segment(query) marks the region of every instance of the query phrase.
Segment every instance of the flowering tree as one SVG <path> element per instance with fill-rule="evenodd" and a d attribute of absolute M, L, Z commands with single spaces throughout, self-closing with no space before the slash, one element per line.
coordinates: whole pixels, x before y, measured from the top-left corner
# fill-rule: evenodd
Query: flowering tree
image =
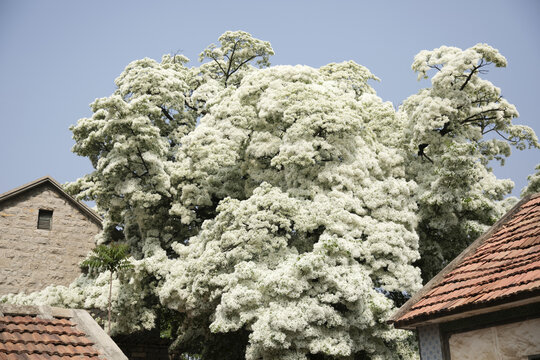
<path fill-rule="evenodd" d="M 496 179 L 489 166 L 490 161 L 495 160 L 503 164 L 506 157 L 510 155 L 510 145 L 523 149 L 528 146 L 539 147 L 536 135 L 529 127 L 512 124 L 512 120 L 518 116 L 517 109 L 502 97 L 500 89 L 479 76 L 486 73 L 488 66 L 505 67 L 507 61 L 497 50 L 485 44 L 478 44 L 466 50 L 446 46 L 430 51 L 422 51 L 415 57 L 412 67 L 418 74 L 419 78 L 427 78 L 430 69 L 436 74 L 431 78 L 432 86 L 408 98 L 400 109 L 406 123 L 404 132 L 406 141 L 404 149 L 408 149 L 408 176 L 419 185 L 418 198 L 420 223 L 417 229 L 420 240 L 421 259 L 419 263 L 426 282 L 509 209 L 514 200 L 502 200 L 513 189 L 513 181 Z M 489 133 L 496 136 L 486 138 Z"/>
<path fill-rule="evenodd" d="M 173 351 L 200 355 L 204 359 L 313 359 L 414 358 L 409 332 L 395 330 L 385 322 L 401 300 L 421 287 L 421 271 L 429 277 L 503 213 L 506 203 L 501 199 L 513 188 L 510 181 L 496 179 L 487 164 L 492 159 L 503 161 L 511 147 L 539 146 L 532 129 L 511 124 L 518 111 L 500 96 L 500 90 L 480 77 L 487 65 L 504 66 L 506 60 L 494 49 L 484 44 L 465 50 L 444 47 L 417 55 L 412 68 L 425 78 L 433 68 L 432 86 L 407 99 L 398 111 L 378 97 L 367 81 L 378 79 L 365 68 L 353 62 L 330 64 L 317 69 L 305 66 L 269 66 L 270 44 L 242 32 L 227 32 L 201 54 L 202 66 L 188 68 L 186 57 L 165 55 L 160 63 L 148 58 L 131 63 L 116 81 L 118 88 L 111 96 L 92 103 L 93 117 L 80 120 L 72 129 L 76 143 L 73 152 L 89 158 L 96 169 L 67 188 L 81 199 L 94 200 L 106 217 L 101 242 L 120 240 L 130 245 L 133 267 L 129 281 L 114 283 L 118 291 L 113 310 L 122 313 L 115 325 L 115 331 L 126 332 L 155 326 L 155 320 L 164 307 L 176 311 Z M 10 296 L 8 301 L 79 304 L 96 306 L 95 289 L 103 286 L 103 279 L 91 280 L 83 276 L 68 288 L 52 287 L 38 294 Z M 485 139 L 488 132 L 498 133 L 502 139 Z"/>
<path fill-rule="evenodd" d="M 535 173 L 528 176 L 528 181 L 529 181 L 527 185 L 523 190 L 522 188 L 521 196 L 524 197 L 528 195 L 540 192 L 540 164 L 535 167 L 536 171 Z"/>

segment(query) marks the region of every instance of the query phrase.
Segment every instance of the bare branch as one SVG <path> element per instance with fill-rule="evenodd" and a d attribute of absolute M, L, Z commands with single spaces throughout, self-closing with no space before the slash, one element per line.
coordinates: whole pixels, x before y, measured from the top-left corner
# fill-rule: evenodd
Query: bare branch
<path fill-rule="evenodd" d="M 485 70 L 479 70 L 483 67 L 487 66 L 491 64 L 490 62 L 484 62 L 484 60 L 482 59 L 479 64 L 473 67 L 473 68 L 468 75 L 465 81 L 460 88 L 460 91 L 464 90 L 464 89 L 469 82 L 471 80 L 473 75 L 477 72 L 483 74 L 488 72 Z"/>
<path fill-rule="evenodd" d="M 492 128 L 487 130 L 484 129 L 486 128 L 482 129 L 482 135 L 484 135 L 490 132 L 495 131 L 496 131 L 496 128 Z"/>
<path fill-rule="evenodd" d="M 229 60 L 228 65 L 227 72 L 223 75 L 225 75 L 225 87 L 227 87 L 227 83 L 229 78 L 232 73 L 229 73 L 234 59 L 234 55 L 238 44 L 238 42 L 235 42 L 233 46 L 233 47 L 230 58 L 227 59 Z"/>
<path fill-rule="evenodd" d="M 143 175 L 145 175 L 149 173 L 150 172 L 145 160 L 144 159 L 143 157 L 140 149 L 137 144 L 137 146 L 136 147 L 138 155 L 142 162 L 142 164 L 144 167 L 146 171 L 145 172 Z M 132 128 L 130 126 L 130 130 L 133 135 L 133 136 L 137 136 L 136 135 Z"/>
<path fill-rule="evenodd" d="M 465 81 L 460 88 L 460 91 L 464 90 L 464 89 L 468 83 L 472 78 L 476 71 L 479 67 L 475 66 L 473 68 L 467 77 Z"/>
<path fill-rule="evenodd" d="M 225 71 L 219 62 L 213 55 L 209 55 L 210 58 L 214 60 L 214 61 L 225 75 L 226 72 Z"/>
<path fill-rule="evenodd" d="M 194 111 L 198 111 L 198 108 L 197 108 L 193 106 L 189 105 L 187 101 L 185 101 L 184 105 L 190 109 Z"/>
<path fill-rule="evenodd" d="M 491 112 L 496 112 L 506 110 L 503 108 L 499 108 L 497 109 L 491 109 L 482 111 L 468 117 L 461 121 L 461 124 L 469 123 L 472 122 L 485 119 L 486 120 L 494 119 L 493 117 L 489 118 L 486 118 L 481 115 L 483 114 L 487 114 Z"/>
<path fill-rule="evenodd" d="M 518 142 L 517 141 L 509 139 L 499 132 L 498 130 L 494 129 L 495 132 L 504 139 L 509 142 L 514 144 Z"/>
<path fill-rule="evenodd" d="M 174 122 L 174 119 L 169 113 L 166 109 L 166 108 L 162 106 L 160 107 L 162 111 L 162 112 L 167 118 L 170 122 Z"/>
<path fill-rule="evenodd" d="M 146 172 L 144 172 L 146 173 L 144 174 L 149 173 L 149 169 L 146 163 L 146 162 L 143 157 L 140 149 L 137 145 L 136 147 L 137 151 L 140 158 L 144 167 Z"/>
<path fill-rule="evenodd" d="M 242 66 L 255 58 L 257 57 L 255 56 L 253 56 L 249 58 L 244 61 L 229 74 L 229 76 L 233 74 L 242 67 Z"/>
<path fill-rule="evenodd" d="M 142 180 L 143 178 L 141 177 L 147 174 L 147 172 L 144 173 L 139 175 L 139 174 L 130 168 L 129 166 L 125 165 L 123 166 L 133 175 Z"/>

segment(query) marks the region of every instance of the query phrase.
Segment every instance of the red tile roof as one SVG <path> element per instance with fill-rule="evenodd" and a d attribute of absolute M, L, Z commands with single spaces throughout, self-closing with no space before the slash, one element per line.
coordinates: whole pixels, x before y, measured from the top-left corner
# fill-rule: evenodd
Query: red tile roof
<path fill-rule="evenodd" d="M 487 307 L 497 304 L 515 301 L 524 297 L 540 295 L 540 194 L 536 194 L 522 200 L 506 215 L 485 234 L 476 241 L 419 292 L 419 296 L 414 297 L 398 311 L 390 321 L 399 327 L 424 321 L 481 307 Z"/>
<path fill-rule="evenodd" d="M 68 360 L 127 360 L 127 358 L 112 340 L 85 310 L 56 308 L 47 306 L 22 306 L 6 304 L 0 304 L 0 360 Z"/>
<path fill-rule="evenodd" d="M 94 343 L 87 338 L 85 333 L 77 329 L 75 324 L 69 320 L 61 318 L 45 319 L 30 315 L 23 316 L 4 316 L 0 317 L 0 359 L 73 359 L 100 359 L 100 353 L 93 347 Z"/>

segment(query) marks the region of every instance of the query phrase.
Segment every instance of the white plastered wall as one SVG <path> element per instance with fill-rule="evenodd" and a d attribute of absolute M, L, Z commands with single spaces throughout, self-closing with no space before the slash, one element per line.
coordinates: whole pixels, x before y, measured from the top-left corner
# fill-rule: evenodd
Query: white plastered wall
<path fill-rule="evenodd" d="M 449 341 L 450 354 L 452 360 L 526 360 L 532 355 L 536 355 L 540 354 L 540 318 L 536 318 L 523 321 L 465 332 L 454 334 L 450 336 Z"/>

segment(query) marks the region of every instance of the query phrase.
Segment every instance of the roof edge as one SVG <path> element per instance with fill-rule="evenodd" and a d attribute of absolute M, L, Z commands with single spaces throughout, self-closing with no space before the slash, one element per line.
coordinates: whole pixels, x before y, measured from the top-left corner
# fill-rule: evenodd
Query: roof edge
<path fill-rule="evenodd" d="M 479 304 L 469 304 L 463 307 L 458 307 L 438 313 L 436 317 L 428 315 L 421 316 L 414 318 L 409 321 L 405 320 L 394 323 L 394 326 L 404 329 L 412 330 L 416 328 L 428 325 L 443 323 L 459 319 L 463 319 L 500 310 L 507 310 L 530 304 L 540 304 L 540 289 L 537 289 L 531 293 L 527 292 L 494 301 L 489 301 Z"/>
<path fill-rule="evenodd" d="M 446 266 L 421 289 L 416 293 L 387 320 L 387 323 L 392 324 L 398 323 L 397 320 L 410 310 L 413 306 L 449 273 L 455 269 L 461 262 L 465 258 L 470 255 L 488 238 L 492 235 L 518 211 L 522 205 L 534 198 L 539 197 L 540 193 L 533 194 L 530 194 L 519 201 L 504 215 L 483 234 L 481 235 L 474 241 L 453 260 Z M 438 317 L 434 313 L 432 317 Z M 411 326 L 414 322 L 414 321 L 410 322 Z"/>
<path fill-rule="evenodd" d="M 54 188 L 60 192 L 63 196 L 82 212 L 92 219 L 102 228 L 103 219 L 93 210 L 85 204 L 79 201 L 66 192 L 62 187 L 63 186 L 51 177 L 52 176 L 47 175 L 33 181 L 8 191 L 4 193 L 0 194 L 0 202 L 7 200 L 15 196 L 25 192 L 40 185 L 47 183 L 51 184 Z"/>
<path fill-rule="evenodd" d="M 118 346 L 111 338 L 91 316 L 86 310 L 77 309 L 73 309 L 73 318 L 79 328 L 94 342 L 94 346 L 98 348 L 109 360 L 129 360 Z"/>

